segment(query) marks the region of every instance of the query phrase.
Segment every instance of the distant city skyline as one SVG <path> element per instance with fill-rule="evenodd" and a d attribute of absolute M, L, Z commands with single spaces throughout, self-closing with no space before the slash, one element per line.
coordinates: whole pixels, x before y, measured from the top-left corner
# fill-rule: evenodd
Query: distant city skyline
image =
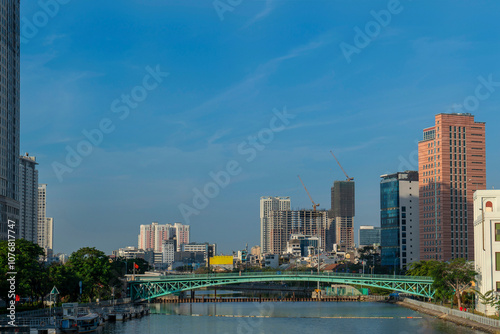
<path fill-rule="evenodd" d="M 222 14 L 215 11 L 212 2 L 188 1 L 131 1 L 121 3 L 102 2 L 96 11 L 95 3 L 71 1 L 53 8 L 52 16 L 37 2 L 21 1 L 20 123 L 21 127 L 20 150 L 37 157 L 40 184 L 48 184 L 47 215 L 54 218 L 54 252 L 69 253 L 88 245 L 109 253 L 113 250 L 137 244 L 137 227 L 153 222 L 190 224 L 192 241 L 216 243 L 220 252 L 227 253 L 260 244 L 259 200 L 261 196 L 290 196 L 294 209 L 311 209 L 310 201 L 296 175 L 300 174 L 319 209 L 329 209 L 331 183 L 346 178 L 328 151 L 332 150 L 356 185 L 355 232 L 362 225 L 380 225 L 379 175 L 418 169 L 418 143 L 436 113 L 469 112 L 486 125 L 487 188 L 500 188 L 500 155 L 494 143 L 500 142 L 500 72 L 497 67 L 500 54 L 498 18 L 500 3 L 465 4 L 454 1 L 402 1 L 385 23 L 378 14 L 389 9 L 387 1 L 334 2 L 318 1 L 247 1 Z M 75 17 L 87 18 L 76 25 Z M 46 22 L 37 21 L 41 16 L 49 18 Z M 378 31 L 365 32 L 370 25 Z M 189 214 L 181 213 L 189 206 Z"/>

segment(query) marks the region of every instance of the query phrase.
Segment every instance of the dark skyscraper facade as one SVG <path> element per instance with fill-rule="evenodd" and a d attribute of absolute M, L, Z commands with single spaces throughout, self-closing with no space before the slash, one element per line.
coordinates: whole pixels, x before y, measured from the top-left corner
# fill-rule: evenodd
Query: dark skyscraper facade
<path fill-rule="evenodd" d="M 0 44 L 1 48 L 0 75 L 0 240 L 6 240 L 8 235 L 8 220 L 16 221 L 15 230 L 18 234 L 19 213 L 18 182 L 20 141 L 20 16 L 20 0 L 1 0 L 0 5 Z"/>
<path fill-rule="evenodd" d="M 339 250 L 345 251 L 354 247 L 354 241 L 353 218 L 355 214 L 355 185 L 354 181 L 335 181 L 334 185 L 331 189 L 331 209 L 330 213 L 333 220 L 329 229 L 329 234 L 333 227 L 334 228 L 335 242 Z"/>

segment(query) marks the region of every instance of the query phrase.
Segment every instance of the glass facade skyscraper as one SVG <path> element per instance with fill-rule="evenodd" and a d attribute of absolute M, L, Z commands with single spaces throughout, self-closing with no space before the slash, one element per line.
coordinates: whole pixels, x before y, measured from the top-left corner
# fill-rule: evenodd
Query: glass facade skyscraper
<path fill-rule="evenodd" d="M 417 171 L 406 171 L 393 174 L 381 176 L 380 191 L 381 219 L 381 255 L 382 265 L 386 266 L 403 268 L 412 262 L 419 260 L 419 196 L 419 176 Z"/>
<path fill-rule="evenodd" d="M 0 131 L 0 240 L 6 240 L 8 236 L 8 220 L 15 221 L 15 231 L 17 236 L 19 221 L 19 182 L 18 177 L 19 169 L 20 95 L 20 0 L 1 0 L 0 5 L 0 58 Z"/>
<path fill-rule="evenodd" d="M 381 251 L 382 265 L 387 266 L 395 266 L 399 264 L 399 249 L 400 245 L 399 234 L 399 216 L 400 212 L 399 207 L 399 183 L 397 178 L 390 178 L 382 180 L 380 187 L 381 220 Z"/>

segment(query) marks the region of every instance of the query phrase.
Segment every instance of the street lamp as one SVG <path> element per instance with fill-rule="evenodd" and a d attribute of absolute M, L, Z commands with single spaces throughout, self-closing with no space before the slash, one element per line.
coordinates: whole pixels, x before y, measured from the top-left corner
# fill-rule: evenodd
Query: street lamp
<path fill-rule="evenodd" d="M 396 269 L 396 263 L 399 258 L 397 256 L 394 260 L 394 277 L 395 279 Z"/>

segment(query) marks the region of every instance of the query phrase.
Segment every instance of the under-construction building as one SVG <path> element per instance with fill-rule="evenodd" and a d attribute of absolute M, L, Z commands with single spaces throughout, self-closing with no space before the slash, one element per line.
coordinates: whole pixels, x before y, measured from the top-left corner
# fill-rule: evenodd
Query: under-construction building
<path fill-rule="evenodd" d="M 331 189 L 331 209 L 329 214 L 331 221 L 329 224 L 328 232 L 329 236 L 329 243 L 334 240 L 338 251 L 346 251 L 355 247 L 354 240 L 353 218 L 355 215 L 355 182 L 351 180 L 346 181 L 335 181 L 333 186 Z"/>
<path fill-rule="evenodd" d="M 302 234 L 308 236 L 317 236 L 320 240 L 319 249 L 325 249 L 326 242 L 328 214 L 325 210 L 320 211 L 308 210 L 277 210 L 270 212 L 269 216 L 270 238 L 270 253 L 275 254 L 281 254 L 287 250 L 287 242 L 289 241 L 292 234 Z"/>

